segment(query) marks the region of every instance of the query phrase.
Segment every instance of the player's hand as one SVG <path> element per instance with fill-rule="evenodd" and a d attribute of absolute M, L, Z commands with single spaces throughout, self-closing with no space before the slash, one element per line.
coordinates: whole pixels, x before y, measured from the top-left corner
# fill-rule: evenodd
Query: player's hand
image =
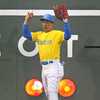
<path fill-rule="evenodd" d="M 28 23 L 31 18 L 32 20 L 33 14 L 33 12 L 28 12 L 26 16 L 25 17 L 24 24 L 27 24 Z"/>

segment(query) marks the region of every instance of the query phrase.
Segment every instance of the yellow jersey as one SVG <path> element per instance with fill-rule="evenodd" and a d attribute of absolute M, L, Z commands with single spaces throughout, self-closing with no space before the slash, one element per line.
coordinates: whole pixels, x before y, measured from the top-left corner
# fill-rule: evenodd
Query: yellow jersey
<path fill-rule="evenodd" d="M 38 46 L 40 59 L 41 61 L 56 60 L 60 60 L 60 48 L 62 41 L 63 43 L 64 37 L 64 32 L 59 30 L 53 30 L 49 32 L 37 31 L 39 32 L 32 32 L 32 40 L 37 42 Z"/>

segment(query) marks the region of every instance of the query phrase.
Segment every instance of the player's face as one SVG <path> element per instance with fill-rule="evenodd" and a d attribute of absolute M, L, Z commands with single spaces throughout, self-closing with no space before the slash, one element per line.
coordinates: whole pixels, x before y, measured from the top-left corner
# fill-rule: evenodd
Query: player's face
<path fill-rule="evenodd" d="M 43 31 L 48 32 L 52 30 L 53 30 L 54 26 L 54 23 L 47 21 L 42 21 L 42 25 Z"/>

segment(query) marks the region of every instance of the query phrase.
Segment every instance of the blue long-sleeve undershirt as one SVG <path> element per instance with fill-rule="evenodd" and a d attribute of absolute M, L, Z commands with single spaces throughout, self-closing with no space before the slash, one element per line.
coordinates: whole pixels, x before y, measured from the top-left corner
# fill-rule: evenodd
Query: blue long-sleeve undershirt
<path fill-rule="evenodd" d="M 64 39 L 67 40 L 70 38 L 72 33 L 71 32 L 70 26 L 68 22 L 66 24 L 64 21 Z"/>
<path fill-rule="evenodd" d="M 30 30 L 29 31 L 29 26 L 27 24 L 23 24 L 22 31 L 22 35 L 27 38 L 27 39 L 32 40 L 32 36 Z"/>

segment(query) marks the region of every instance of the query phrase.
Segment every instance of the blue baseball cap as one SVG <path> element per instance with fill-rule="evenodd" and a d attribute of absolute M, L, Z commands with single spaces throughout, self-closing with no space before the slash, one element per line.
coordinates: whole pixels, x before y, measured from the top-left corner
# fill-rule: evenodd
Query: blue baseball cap
<path fill-rule="evenodd" d="M 43 21 L 47 20 L 45 21 L 53 22 L 54 24 L 55 20 L 55 19 L 52 15 L 48 14 L 43 15 L 45 16 L 41 16 L 43 17 L 39 20 Z"/>

